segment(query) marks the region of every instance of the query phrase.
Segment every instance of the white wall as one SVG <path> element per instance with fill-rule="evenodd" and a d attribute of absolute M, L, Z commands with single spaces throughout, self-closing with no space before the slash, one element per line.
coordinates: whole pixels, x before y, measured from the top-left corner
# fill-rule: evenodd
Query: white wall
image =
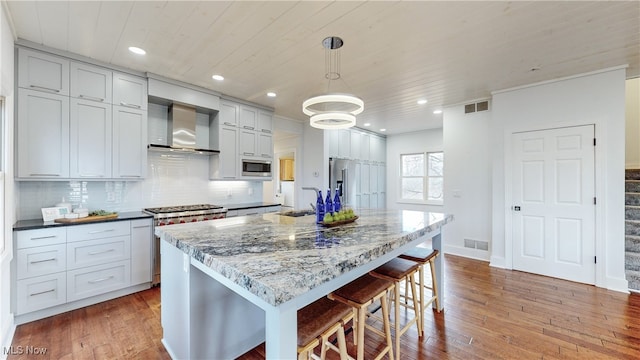
<path fill-rule="evenodd" d="M 626 87 L 625 91 L 626 95 L 626 128 L 625 135 L 626 139 L 625 160 L 625 167 L 628 169 L 640 169 L 640 78 L 626 80 Z"/>
<path fill-rule="evenodd" d="M 10 279 L 11 275 L 10 264 L 12 257 L 12 225 L 14 221 L 14 196 L 13 165 L 14 93 L 14 49 L 13 44 L 14 36 L 6 15 L 5 2 L 1 2 L 0 11 L 0 96 L 5 98 L 4 116 L 5 122 L 2 129 L 1 169 L 4 173 L 0 179 L 0 194 L 4 193 L 4 198 L 0 197 L 2 204 L 2 208 L 0 212 L 0 328 L 0 346 L 5 350 L 10 344 L 15 328 L 13 320 L 13 315 L 10 311 L 10 302 L 11 294 Z M 5 358 L 4 351 L 0 354 L 0 358 Z"/>
<path fill-rule="evenodd" d="M 512 132 L 535 130 L 589 124 L 595 124 L 597 143 L 596 148 L 596 196 L 598 200 L 596 207 L 596 253 L 598 257 L 596 268 L 596 285 L 619 291 L 628 291 L 624 268 L 624 169 L 625 95 L 625 69 L 621 67 L 494 93 L 491 128 L 493 148 L 492 152 L 493 174 L 492 198 L 493 208 L 491 265 L 510 268 L 512 264 L 511 254 L 510 199 L 510 140 Z"/>
<path fill-rule="evenodd" d="M 309 207 L 301 201 L 302 193 L 301 187 L 302 181 L 300 181 L 303 175 L 303 170 L 301 165 L 303 157 L 303 145 L 302 141 L 303 137 L 304 127 L 303 123 L 295 120 L 278 116 L 274 116 L 274 130 L 278 133 L 279 139 L 274 142 L 274 154 L 287 153 L 293 153 L 295 162 L 294 182 L 287 184 L 289 195 L 285 200 L 289 206 L 296 208 Z M 273 174 L 274 180 L 271 185 L 272 189 L 272 193 L 279 191 L 283 191 L 280 185 L 279 178 L 279 159 L 274 155 L 274 160 L 276 163 L 274 167 L 275 171 Z M 266 191 L 264 195 L 265 201 L 275 202 L 273 195 L 268 201 Z M 295 203 L 291 203 L 291 199 L 295 199 Z"/>
<path fill-rule="evenodd" d="M 390 209 L 398 209 L 443 212 L 443 206 L 434 205 L 414 204 L 403 203 L 399 202 L 400 196 L 400 155 L 403 154 L 432 151 L 443 151 L 443 133 L 442 129 L 433 129 L 424 131 L 395 135 L 387 136 L 386 141 L 386 192 L 386 207 Z M 448 162 L 447 156 L 445 153 L 445 170 Z M 446 176 L 444 177 L 445 189 L 448 185 Z"/>
<path fill-rule="evenodd" d="M 480 250 L 482 246 L 472 249 L 464 246 L 464 239 L 487 242 L 491 248 L 491 164 L 490 145 L 495 137 L 491 133 L 489 128 L 491 117 L 490 111 L 465 114 L 463 105 L 443 109 L 443 134 L 445 167 L 444 172 L 445 191 L 444 196 L 444 212 L 455 216 L 455 221 L 448 225 L 446 231 L 446 240 L 444 247 L 445 252 L 483 260 L 489 260 L 489 250 Z"/>

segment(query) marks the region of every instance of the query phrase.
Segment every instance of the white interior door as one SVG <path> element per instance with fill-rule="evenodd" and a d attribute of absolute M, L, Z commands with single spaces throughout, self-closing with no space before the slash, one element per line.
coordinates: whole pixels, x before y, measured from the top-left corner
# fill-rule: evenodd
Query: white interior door
<path fill-rule="evenodd" d="M 590 284 L 595 284 L 595 210 L 594 199 L 595 193 L 594 174 L 594 125 L 580 126 L 512 134 L 513 154 L 513 205 L 512 209 L 513 269 Z"/>

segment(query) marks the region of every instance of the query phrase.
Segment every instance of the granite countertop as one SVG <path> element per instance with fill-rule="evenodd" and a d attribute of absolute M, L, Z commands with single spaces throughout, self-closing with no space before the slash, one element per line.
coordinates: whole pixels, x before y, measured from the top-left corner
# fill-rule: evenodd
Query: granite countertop
<path fill-rule="evenodd" d="M 202 263 L 271 304 L 277 306 L 343 274 L 363 264 L 367 263 L 452 221 L 454 216 L 437 213 L 382 209 L 378 210 L 359 210 L 356 214 L 360 217 L 356 222 L 331 228 L 315 225 L 315 216 L 291 217 L 283 216 L 273 213 L 159 227 L 155 227 L 155 234 Z"/>
<path fill-rule="evenodd" d="M 13 227 L 13 231 L 17 231 L 46 228 L 49 227 L 72 226 L 90 224 L 101 222 L 121 221 L 148 218 L 152 218 L 152 215 L 139 211 L 134 211 L 132 212 L 119 212 L 117 218 L 89 222 L 67 223 L 57 223 L 53 221 L 47 222 L 46 223 L 41 219 L 21 220 L 16 222 Z"/>
<path fill-rule="evenodd" d="M 251 203 L 246 203 L 228 204 L 222 205 L 229 210 L 249 209 L 254 208 L 264 207 L 275 206 L 281 206 L 281 205 L 277 203 L 259 202 L 255 202 Z"/>

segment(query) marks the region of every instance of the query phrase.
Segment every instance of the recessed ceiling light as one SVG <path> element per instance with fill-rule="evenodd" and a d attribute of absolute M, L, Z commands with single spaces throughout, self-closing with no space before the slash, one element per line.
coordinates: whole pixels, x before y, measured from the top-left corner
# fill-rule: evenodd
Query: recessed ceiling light
<path fill-rule="evenodd" d="M 277 95 L 276 93 L 272 92 L 268 92 L 267 95 L 269 97 L 276 97 Z"/>
<path fill-rule="evenodd" d="M 443 111 L 439 109 L 435 110 L 434 109 L 433 114 L 441 114 Z"/>
<path fill-rule="evenodd" d="M 132 46 L 128 48 L 129 51 L 135 54 L 140 55 L 145 55 L 146 53 L 146 51 L 142 49 L 137 47 Z"/>
<path fill-rule="evenodd" d="M 212 76 L 212 79 L 219 81 L 223 81 L 224 79 L 224 77 L 220 75 L 216 74 Z"/>
<path fill-rule="evenodd" d="M 383 128 L 379 130 L 382 132 L 385 132 L 386 130 L 387 129 Z"/>
<path fill-rule="evenodd" d="M 368 123 L 364 123 L 363 125 L 366 127 L 370 126 L 372 124 Z"/>
<path fill-rule="evenodd" d="M 417 104 L 422 105 L 427 103 L 427 100 L 425 99 L 419 99 L 421 100 L 417 100 Z"/>

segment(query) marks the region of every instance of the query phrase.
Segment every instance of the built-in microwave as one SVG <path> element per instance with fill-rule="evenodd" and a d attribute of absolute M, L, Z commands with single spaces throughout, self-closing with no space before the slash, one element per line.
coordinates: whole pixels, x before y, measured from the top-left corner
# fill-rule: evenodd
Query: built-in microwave
<path fill-rule="evenodd" d="M 242 159 L 242 176 L 263 177 L 272 177 L 271 168 L 272 162 L 270 161 L 259 160 L 247 159 Z"/>

